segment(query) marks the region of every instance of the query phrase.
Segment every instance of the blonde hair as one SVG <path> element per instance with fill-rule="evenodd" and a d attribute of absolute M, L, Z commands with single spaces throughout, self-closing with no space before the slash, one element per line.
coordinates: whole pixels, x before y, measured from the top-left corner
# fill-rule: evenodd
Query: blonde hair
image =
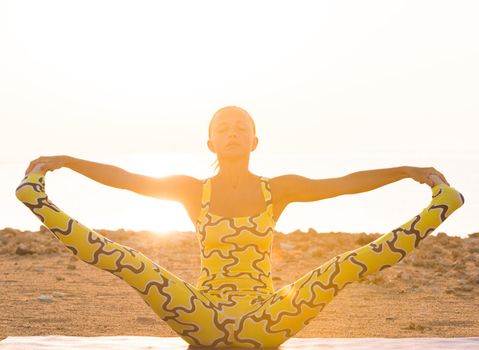
<path fill-rule="evenodd" d="M 248 112 L 242 108 L 237 106 L 231 105 L 230 106 L 226 106 L 221 108 L 214 113 L 212 118 L 211 119 L 209 124 L 209 128 L 208 133 L 210 139 L 211 137 L 211 131 L 212 123 L 216 115 L 225 110 L 229 110 L 233 109 L 240 110 L 249 117 L 250 120 L 253 126 L 254 135 L 256 136 L 256 131 L 255 124 L 252 118 Z M 213 165 L 216 161 L 215 171 L 218 169 L 219 165 L 218 158 L 216 158 L 216 160 L 210 165 Z"/>

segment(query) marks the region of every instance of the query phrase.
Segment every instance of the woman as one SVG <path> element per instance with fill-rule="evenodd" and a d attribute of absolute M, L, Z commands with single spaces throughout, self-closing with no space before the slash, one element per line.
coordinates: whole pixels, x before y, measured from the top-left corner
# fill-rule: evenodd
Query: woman
<path fill-rule="evenodd" d="M 253 120 L 245 110 L 235 106 L 227 106 L 217 111 L 210 122 L 208 148 L 217 155 L 219 170 L 216 176 L 202 180 L 184 175 L 155 178 L 131 173 L 119 168 L 65 156 L 41 157 L 30 163 L 20 184 L 16 190 L 16 195 L 68 249 L 81 260 L 114 274 L 134 288 L 159 317 L 191 345 L 211 347 L 277 347 L 304 327 L 348 284 L 400 262 L 464 202 L 463 195 L 450 186 L 443 175 L 432 167 L 421 168 L 408 166 L 357 172 L 342 177 L 315 180 L 296 175 L 283 175 L 272 179 L 251 173 L 248 168 L 250 154 L 258 144 Z M 345 194 L 353 194 L 371 190 L 407 177 L 429 185 L 432 191 L 432 200 L 424 210 L 404 224 L 366 245 L 336 256 L 292 283 L 277 290 L 273 289 L 270 260 L 274 228 L 282 212 L 289 203 L 315 201 Z M 201 273 L 196 286 L 191 285 L 134 249 L 118 244 L 87 227 L 65 213 L 49 200 L 45 191 L 45 173 L 65 166 L 103 184 L 158 198 L 176 200 L 183 204 L 196 228 L 201 250 Z"/>

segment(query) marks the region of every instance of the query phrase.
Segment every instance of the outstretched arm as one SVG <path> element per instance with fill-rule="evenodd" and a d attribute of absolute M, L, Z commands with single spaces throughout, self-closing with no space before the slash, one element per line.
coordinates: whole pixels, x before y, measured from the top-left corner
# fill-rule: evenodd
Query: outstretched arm
<path fill-rule="evenodd" d="M 275 178 L 274 182 L 279 190 L 275 193 L 279 193 L 278 197 L 286 203 L 297 202 L 307 202 L 320 200 L 334 197 L 346 194 L 354 194 L 369 191 L 404 178 L 411 178 L 422 184 L 425 183 L 432 187 L 439 182 L 433 178 L 436 176 L 443 182 L 449 186 L 449 184 L 444 175 L 432 167 L 399 166 L 390 168 L 367 170 L 355 172 L 341 177 L 322 179 L 312 179 L 298 175 L 285 175 Z"/>
<path fill-rule="evenodd" d="M 400 180 L 409 177 L 408 166 L 399 166 L 401 167 L 396 167 L 359 171 L 346 175 L 344 181 L 347 194 L 354 194 L 369 191 L 383 186 Z"/>
<path fill-rule="evenodd" d="M 34 170 L 39 173 L 46 174 L 47 171 L 52 171 L 64 167 L 69 168 L 93 180 L 108 186 L 119 188 L 124 188 L 127 180 L 127 171 L 118 167 L 112 165 L 93 162 L 65 155 L 60 155 L 58 156 L 42 156 L 30 162 L 29 166 L 25 172 L 26 175 Z"/>
<path fill-rule="evenodd" d="M 322 179 L 312 179 L 299 175 L 290 174 L 277 177 L 272 180 L 276 188 L 277 200 L 287 203 L 298 202 L 307 202 L 321 200 L 347 194 L 353 194 L 371 190 L 389 183 L 397 181 L 408 176 L 409 172 L 407 167 L 402 166 L 393 168 L 362 171 L 338 177 Z"/>
<path fill-rule="evenodd" d="M 399 167 L 387 168 L 361 171 L 349 174 L 344 177 L 347 189 L 347 193 L 351 194 L 369 191 L 404 178 L 410 178 L 422 184 L 425 183 L 432 187 L 438 182 L 433 178 L 436 176 L 449 186 L 449 184 L 444 175 L 432 167 L 399 166 Z"/>
<path fill-rule="evenodd" d="M 112 165 L 99 163 L 68 156 L 65 161 L 64 166 L 79 173 L 93 180 L 108 186 L 123 189 L 125 185 L 126 176 L 127 172 L 123 169 Z"/>
<path fill-rule="evenodd" d="M 161 199 L 180 201 L 184 205 L 190 201 L 191 195 L 201 187 L 201 181 L 193 177 L 185 175 L 172 175 L 158 178 L 129 172 L 116 166 L 94 162 L 73 157 L 61 155 L 62 156 L 43 156 L 38 158 L 31 162 L 24 175 L 33 171 L 44 174 L 48 171 L 52 171 L 59 168 L 66 167 L 79 173 L 95 181 L 111 187 L 128 190 L 143 195 Z"/>

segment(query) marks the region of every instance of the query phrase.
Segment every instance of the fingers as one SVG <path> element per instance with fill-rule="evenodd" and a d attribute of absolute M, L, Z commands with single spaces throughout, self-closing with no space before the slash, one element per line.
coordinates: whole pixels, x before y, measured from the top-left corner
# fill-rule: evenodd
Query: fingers
<path fill-rule="evenodd" d="M 449 187 L 450 185 L 443 174 L 434 168 L 432 168 L 433 172 L 433 175 L 437 175 L 442 181 L 443 182 L 447 184 Z"/>
<path fill-rule="evenodd" d="M 25 172 L 25 175 L 33 170 L 33 169 L 39 162 L 43 162 L 44 161 L 46 157 L 42 156 L 39 157 L 35 159 L 36 160 L 31 161 L 28 167 Z"/>
<path fill-rule="evenodd" d="M 37 160 L 34 160 L 30 162 L 28 167 L 27 168 L 25 172 L 25 175 L 30 172 L 30 171 L 34 165 L 36 161 Z"/>
<path fill-rule="evenodd" d="M 38 164 L 35 162 L 31 162 L 28 168 L 26 169 L 25 174 L 26 176 L 26 174 L 31 172 L 31 170 Z"/>
<path fill-rule="evenodd" d="M 41 157 L 36 160 L 32 161 L 29 166 L 25 172 L 25 176 L 26 175 L 31 172 L 39 172 L 44 173 L 44 168 L 42 168 L 46 165 L 44 163 L 39 161 L 39 160 Z"/>
<path fill-rule="evenodd" d="M 25 175 L 29 173 L 32 168 L 32 162 L 31 162 L 27 169 L 25 171 Z"/>
<path fill-rule="evenodd" d="M 433 174 L 428 177 L 431 179 L 432 183 L 433 183 L 431 187 L 432 187 L 439 184 L 445 183 L 440 176 L 436 175 L 437 174 Z"/>
<path fill-rule="evenodd" d="M 439 172 L 438 173 L 443 182 L 447 184 L 449 187 L 450 185 L 443 174 Z"/>
<path fill-rule="evenodd" d="M 39 170 L 40 164 L 37 164 L 35 165 L 28 170 L 26 171 L 25 175 L 27 175 L 38 170 Z"/>

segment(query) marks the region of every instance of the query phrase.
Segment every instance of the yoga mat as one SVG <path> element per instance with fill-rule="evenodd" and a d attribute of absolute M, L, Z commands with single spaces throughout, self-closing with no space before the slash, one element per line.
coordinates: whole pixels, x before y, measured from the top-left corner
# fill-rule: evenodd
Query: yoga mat
<path fill-rule="evenodd" d="M 49 335 L 47 336 L 9 336 L 0 342 L 0 350 L 39 350 L 62 349 L 75 350 L 83 349 L 94 350 L 118 349 L 141 350 L 171 350 L 202 349 L 191 346 L 182 339 L 177 337 L 131 336 L 97 336 L 91 337 L 77 336 Z M 391 350 L 416 349 L 427 350 L 450 349 L 465 349 L 470 350 L 479 349 L 479 337 L 433 338 L 317 338 L 296 338 L 292 337 L 277 348 L 281 350 L 300 349 L 356 350 L 384 349 Z"/>

